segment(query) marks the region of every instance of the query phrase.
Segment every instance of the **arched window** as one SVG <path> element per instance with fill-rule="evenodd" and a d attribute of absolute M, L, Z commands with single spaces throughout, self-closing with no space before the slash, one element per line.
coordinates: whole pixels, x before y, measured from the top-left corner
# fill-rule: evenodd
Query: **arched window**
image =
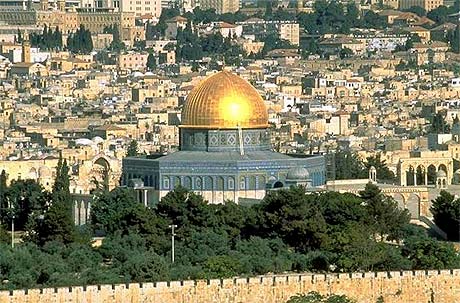
<path fill-rule="evenodd" d="M 246 186 L 245 177 L 241 177 L 240 180 L 240 189 L 243 190 L 247 187 Z"/>
<path fill-rule="evenodd" d="M 204 178 L 204 184 L 203 188 L 206 190 L 211 190 L 211 192 L 214 188 L 213 179 L 211 177 L 207 176 L 205 177 Z"/>
<path fill-rule="evenodd" d="M 234 190 L 235 186 L 234 178 L 233 177 L 229 177 L 228 180 L 228 189 L 230 190 Z"/>
<path fill-rule="evenodd" d="M 248 178 L 248 189 L 252 190 L 256 189 L 256 178 L 255 176 L 251 176 L 249 177 Z"/>
<path fill-rule="evenodd" d="M 224 190 L 224 181 L 223 177 L 218 177 L 217 182 L 217 189 L 220 190 Z"/>
<path fill-rule="evenodd" d="M 168 177 L 163 177 L 163 188 L 165 189 L 169 189 L 170 187 L 170 182 Z"/>
<path fill-rule="evenodd" d="M 195 189 L 200 190 L 202 189 L 202 179 L 199 177 L 198 176 L 195 180 Z"/>
<path fill-rule="evenodd" d="M 192 181 L 190 177 L 186 176 L 185 178 L 184 176 L 183 183 L 184 181 L 183 186 L 186 188 L 190 190 L 192 189 Z"/>
<path fill-rule="evenodd" d="M 181 181 L 180 177 L 176 176 L 174 177 L 173 178 L 174 182 L 173 184 L 174 188 L 176 188 L 180 186 L 181 186 Z"/>

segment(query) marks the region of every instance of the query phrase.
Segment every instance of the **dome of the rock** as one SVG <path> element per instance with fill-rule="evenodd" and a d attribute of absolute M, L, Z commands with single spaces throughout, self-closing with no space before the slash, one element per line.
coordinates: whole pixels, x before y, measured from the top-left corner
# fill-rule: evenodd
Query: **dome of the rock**
<path fill-rule="evenodd" d="M 262 98 L 252 85 L 238 76 L 228 71 L 221 71 L 205 79 L 192 90 L 187 99 L 182 114 L 182 127 L 187 128 L 212 129 L 233 129 L 238 128 L 247 129 L 268 128 L 268 116 L 266 107 Z"/>

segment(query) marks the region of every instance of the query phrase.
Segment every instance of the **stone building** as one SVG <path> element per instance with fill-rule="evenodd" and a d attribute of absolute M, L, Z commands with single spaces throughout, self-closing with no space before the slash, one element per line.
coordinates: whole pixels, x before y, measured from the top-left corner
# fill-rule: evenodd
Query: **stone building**
<path fill-rule="evenodd" d="M 322 156 L 307 158 L 295 158 L 272 151 L 268 125 L 268 116 L 266 107 L 258 92 L 245 80 L 227 71 L 223 71 L 209 77 L 196 86 L 188 96 L 182 114 L 182 124 L 180 128 L 180 151 L 155 159 L 140 157 L 124 158 L 123 163 L 122 185 L 127 185 L 133 180 L 143 179 L 144 198 L 149 200 L 143 202 L 147 204 L 156 202 L 176 187 L 183 186 L 200 194 L 211 203 L 222 203 L 227 200 L 241 202 L 247 199 L 260 199 L 264 197 L 267 189 L 283 187 L 296 179 L 297 173 L 292 171 L 301 167 L 307 170 L 308 180 L 303 180 L 313 186 L 323 185 L 325 181 L 325 162 Z"/>
<path fill-rule="evenodd" d="M 431 63 L 441 63 L 445 61 L 446 57 L 446 53 L 449 47 L 445 42 L 434 41 L 430 43 L 415 43 L 412 50 L 418 65 L 421 65 Z"/>
<path fill-rule="evenodd" d="M 299 46 L 300 40 L 300 28 L 298 23 L 281 23 L 279 27 L 279 31 L 280 39 L 283 39 L 288 41 L 292 44 L 296 46 Z"/>
<path fill-rule="evenodd" d="M 444 4 L 444 0 L 399 0 L 399 9 L 402 10 L 408 9 L 412 7 L 417 6 L 421 7 L 427 11 L 427 12 L 432 10 Z"/>
<path fill-rule="evenodd" d="M 200 0 L 200 8 L 204 10 L 209 9 L 215 9 L 217 14 L 234 13 L 239 10 L 240 6 L 240 0 Z"/>
<path fill-rule="evenodd" d="M 147 62 L 148 54 L 146 53 L 130 52 L 126 52 L 128 53 L 121 54 L 119 55 L 117 65 L 118 63 L 118 68 L 122 70 L 145 70 Z"/>
<path fill-rule="evenodd" d="M 43 7 L 39 10 L 25 10 L 21 11 L 13 10 L 3 10 L 0 16 L 0 23 L 17 26 L 20 25 L 36 25 L 40 27 L 46 26 L 53 29 L 57 27 L 64 33 L 69 33 L 75 31 L 82 25 L 93 33 L 102 33 L 105 27 L 112 26 L 119 27 L 121 38 L 127 40 L 132 40 L 135 36 L 139 34 L 136 29 L 135 22 L 135 12 L 120 12 L 113 9 L 105 8 L 98 9 L 92 8 L 83 8 L 67 10 L 63 7 L 59 10 L 47 10 L 47 1 L 43 0 Z"/>

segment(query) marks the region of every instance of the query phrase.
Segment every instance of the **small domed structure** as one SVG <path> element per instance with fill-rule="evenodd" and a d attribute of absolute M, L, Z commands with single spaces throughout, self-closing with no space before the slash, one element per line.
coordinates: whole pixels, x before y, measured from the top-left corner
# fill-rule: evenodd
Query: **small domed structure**
<path fill-rule="evenodd" d="M 373 183 L 377 183 L 377 171 L 375 167 L 373 166 L 371 166 L 369 170 L 369 180 Z"/>
<path fill-rule="evenodd" d="M 453 183 L 458 185 L 459 183 L 460 185 L 460 169 L 458 169 L 454 172 L 453 179 Z"/>
<path fill-rule="evenodd" d="M 447 188 L 448 182 L 447 182 L 448 180 L 447 173 L 443 170 L 442 169 L 438 171 L 436 175 L 436 187 L 440 189 L 444 189 Z"/>
<path fill-rule="evenodd" d="M 447 177 L 447 175 L 445 171 L 443 170 L 439 170 L 437 173 L 437 177 Z"/>
<path fill-rule="evenodd" d="M 302 185 L 307 187 L 311 187 L 311 183 L 310 174 L 306 168 L 302 167 L 298 166 L 300 167 L 296 167 L 289 169 L 287 175 L 286 180 L 286 184 L 287 186 L 296 185 Z"/>
<path fill-rule="evenodd" d="M 310 174 L 309 174 L 308 170 L 302 167 L 294 167 L 296 168 L 291 168 L 288 172 L 286 179 L 287 180 L 306 180 L 310 178 Z"/>

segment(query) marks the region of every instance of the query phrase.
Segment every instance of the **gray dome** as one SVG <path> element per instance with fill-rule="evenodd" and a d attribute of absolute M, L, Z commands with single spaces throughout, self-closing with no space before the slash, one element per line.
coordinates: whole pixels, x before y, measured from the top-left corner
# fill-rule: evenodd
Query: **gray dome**
<path fill-rule="evenodd" d="M 437 173 L 437 177 L 447 177 L 447 175 L 445 171 L 443 170 L 439 170 Z"/>
<path fill-rule="evenodd" d="M 460 123 L 454 123 L 451 130 L 451 134 L 456 135 L 460 134 Z"/>
<path fill-rule="evenodd" d="M 306 180 L 310 179 L 310 175 L 307 169 L 306 169 L 302 167 L 297 167 L 289 169 L 286 179 L 289 180 Z"/>

